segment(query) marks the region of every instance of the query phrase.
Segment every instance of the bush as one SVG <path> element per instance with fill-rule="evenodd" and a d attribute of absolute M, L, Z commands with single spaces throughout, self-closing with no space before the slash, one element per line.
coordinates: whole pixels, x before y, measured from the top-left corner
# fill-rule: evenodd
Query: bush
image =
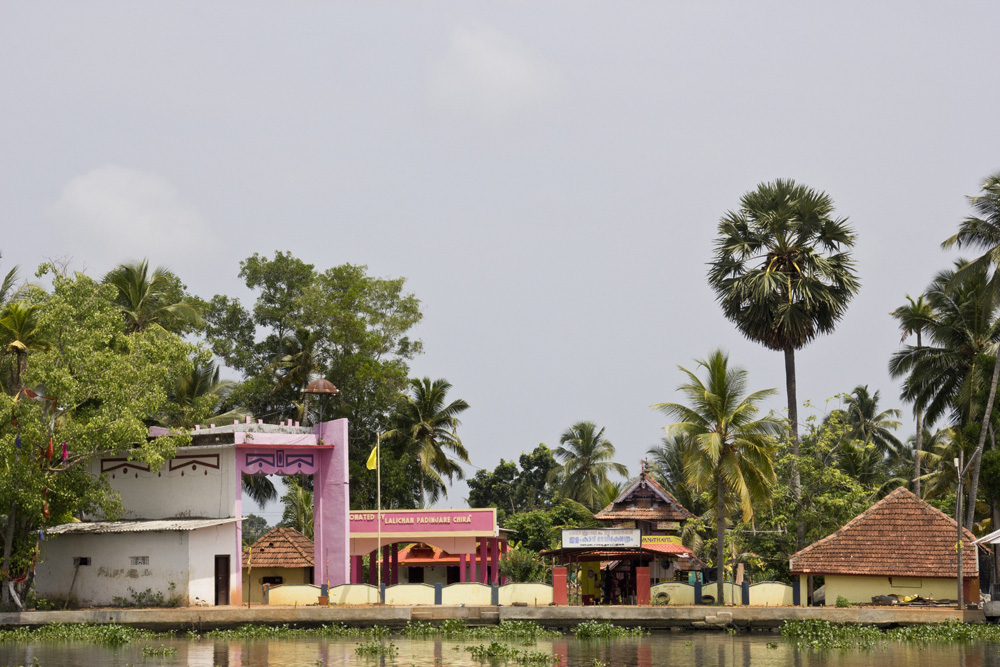
<path fill-rule="evenodd" d="M 842 596 L 838 596 L 835 603 L 836 607 L 841 608 L 851 607 L 852 605 L 850 601 L 846 597 Z"/>
<path fill-rule="evenodd" d="M 537 552 L 521 546 L 517 546 L 507 551 L 502 557 L 499 568 L 501 575 L 513 583 L 551 583 L 551 569 Z"/>

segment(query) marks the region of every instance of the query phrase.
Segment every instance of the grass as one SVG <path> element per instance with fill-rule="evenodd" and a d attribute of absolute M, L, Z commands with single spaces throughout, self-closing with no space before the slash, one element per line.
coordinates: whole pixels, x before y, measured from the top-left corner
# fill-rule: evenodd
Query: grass
<path fill-rule="evenodd" d="M 612 623 L 604 621 L 585 621 L 580 623 L 573 629 L 573 633 L 578 639 L 636 637 L 640 637 L 648 635 L 649 631 L 641 627 L 633 627 L 629 628 L 617 626 Z"/>

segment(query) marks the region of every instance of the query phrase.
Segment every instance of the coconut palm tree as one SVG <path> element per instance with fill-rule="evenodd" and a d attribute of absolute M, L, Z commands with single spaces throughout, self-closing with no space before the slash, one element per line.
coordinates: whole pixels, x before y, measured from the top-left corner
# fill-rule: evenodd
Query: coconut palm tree
<path fill-rule="evenodd" d="M 298 482 L 294 477 L 285 478 L 287 490 L 281 500 L 284 506 L 282 519 L 279 525 L 295 529 L 310 539 L 314 538 L 313 492 Z"/>
<path fill-rule="evenodd" d="M 296 415 L 301 422 L 306 423 L 309 412 L 309 395 L 303 392 L 315 374 L 322 370 L 316 351 L 317 335 L 305 328 L 297 328 L 292 335 L 285 336 L 281 341 L 280 347 L 282 351 L 271 364 L 272 369 L 278 371 L 280 375 L 272 391 L 289 390 L 303 397 L 302 403 L 297 403 L 298 409 Z"/>
<path fill-rule="evenodd" d="M 680 504 L 695 515 L 701 515 L 708 509 L 701 500 L 701 494 L 693 493 L 691 487 L 687 484 L 685 476 L 685 461 L 690 455 L 695 446 L 694 441 L 677 432 L 668 432 L 661 438 L 661 444 L 650 448 L 647 452 L 649 456 L 648 468 L 656 481 L 666 490 L 677 499 Z"/>
<path fill-rule="evenodd" d="M 221 402 L 225 399 L 235 386 L 234 382 L 220 379 L 220 369 L 213 361 L 203 363 L 195 361 L 188 371 L 176 378 L 173 385 L 168 392 L 168 404 L 166 410 L 157 421 L 163 426 L 190 429 L 207 414 L 218 415 L 217 410 Z"/>
<path fill-rule="evenodd" d="M 892 431 L 900 426 L 898 419 L 902 413 L 897 409 L 889 409 L 879 412 L 880 391 L 870 393 L 867 385 L 858 385 L 852 392 L 844 397 L 845 422 L 848 428 L 847 437 L 868 444 L 872 444 L 883 458 L 901 449 L 902 444 Z"/>
<path fill-rule="evenodd" d="M 23 375 L 27 370 L 29 352 L 49 349 L 50 345 L 45 338 L 39 322 L 39 306 L 35 304 L 27 304 L 20 302 L 7 303 L 0 315 L 0 342 L 2 349 L 3 364 L 7 372 L 5 387 L 10 395 L 16 395 L 23 390 Z"/>
<path fill-rule="evenodd" d="M 599 510 L 598 504 L 601 498 L 601 488 L 609 480 L 609 476 L 614 473 L 627 477 L 627 466 L 613 461 L 615 450 L 614 445 L 604 437 L 604 428 L 598 428 L 593 422 L 578 422 L 565 431 L 560 438 L 560 445 L 554 452 L 554 457 L 562 463 L 550 473 L 553 479 L 558 478 L 560 482 L 559 491 L 562 496 L 576 501 L 593 511 Z"/>
<path fill-rule="evenodd" d="M 727 501 L 731 499 L 739 504 L 744 522 L 752 521 L 755 505 L 768 503 L 776 477 L 773 466 L 774 444 L 772 437 L 782 433 L 783 423 L 770 415 L 760 417 L 757 404 L 777 392 L 770 389 L 747 393 L 747 371 L 730 365 L 728 355 L 717 349 L 706 358 L 695 363 L 708 374 L 705 382 L 689 369 L 679 368 L 689 380 L 677 388 L 686 398 L 689 404 L 663 403 L 652 406 L 678 422 L 667 427 L 691 439 L 694 444 L 685 462 L 685 478 L 697 490 L 710 490 L 716 501 L 715 514 L 717 529 L 716 562 L 718 582 L 717 601 L 723 602 L 725 526 Z"/>
<path fill-rule="evenodd" d="M 907 303 L 893 311 L 891 315 L 898 320 L 902 334 L 901 343 L 905 341 L 908 336 L 915 334 L 917 343 L 917 351 L 922 347 L 922 335 L 934 320 L 935 316 L 934 311 L 921 294 L 916 300 L 907 295 Z M 923 409 L 915 406 L 915 432 L 913 464 L 913 489 L 916 496 L 921 496 L 920 470 L 921 466 L 920 458 L 923 447 Z"/>
<path fill-rule="evenodd" d="M 966 275 L 990 274 L 987 297 L 991 304 L 1000 304 L 1000 172 L 995 172 L 983 180 L 980 194 L 968 197 L 969 202 L 974 211 L 974 215 L 968 216 L 960 225 L 958 233 L 943 242 L 942 247 L 949 248 L 954 246 L 979 248 L 985 251 L 981 256 L 973 260 L 959 270 L 955 276 L 956 280 L 963 280 Z M 1000 356 L 994 351 L 993 373 L 990 381 L 988 397 L 982 415 L 982 423 L 976 448 L 971 459 L 972 473 L 970 483 L 970 500 L 965 521 L 966 527 L 971 529 L 974 519 L 976 498 L 978 487 L 981 458 L 988 429 L 986 425 L 992 413 L 1000 374 Z"/>
<path fill-rule="evenodd" d="M 149 329 L 178 333 L 200 322 L 200 315 L 196 307 L 182 300 L 175 300 L 182 292 L 182 287 L 173 274 L 163 267 L 158 267 L 150 274 L 147 260 L 139 262 L 122 263 L 105 276 L 104 282 L 114 285 L 118 292 L 115 300 L 122 312 L 126 323 L 126 330 L 130 333 L 140 332 Z"/>
<path fill-rule="evenodd" d="M 464 479 L 464 473 L 461 467 L 451 456 L 464 463 L 470 463 L 468 453 L 457 433 L 457 429 L 460 424 L 459 415 L 470 407 L 462 398 L 447 403 L 447 393 L 453 386 L 444 379 L 435 380 L 414 378 L 409 381 L 410 392 L 401 399 L 394 418 L 395 427 L 384 434 L 387 439 L 402 442 L 405 448 L 414 455 L 421 468 L 420 489 L 421 505 L 436 501 L 445 490 L 444 477 L 450 482 L 455 478 Z"/>
<path fill-rule="evenodd" d="M 850 252 L 856 238 L 846 219 L 835 216 L 832 199 L 828 195 L 785 178 L 761 184 L 743 195 L 738 210 L 728 212 L 721 218 L 708 278 L 724 313 L 745 337 L 784 354 L 788 412 L 792 438 L 792 454 L 798 456 L 799 445 L 795 363 L 795 353 L 819 334 L 832 332 L 860 287 Z M 792 488 L 797 500 L 802 494 L 797 467 L 792 469 Z"/>

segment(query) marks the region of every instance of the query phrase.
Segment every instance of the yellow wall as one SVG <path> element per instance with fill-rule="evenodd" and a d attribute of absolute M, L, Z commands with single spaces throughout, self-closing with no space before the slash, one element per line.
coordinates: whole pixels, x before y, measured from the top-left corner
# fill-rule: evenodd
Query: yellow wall
<path fill-rule="evenodd" d="M 329 600 L 331 604 L 375 604 L 379 602 L 379 596 L 378 589 L 374 586 L 366 584 L 345 584 L 329 588 Z"/>
<path fill-rule="evenodd" d="M 474 583 L 457 583 L 443 588 L 442 597 L 442 601 L 443 605 L 457 605 L 464 604 L 467 606 L 487 606 L 492 604 L 491 587 L 482 584 Z"/>
<path fill-rule="evenodd" d="M 654 604 L 663 604 L 666 599 L 666 604 L 675 605 L 694 605 L 694 587 L 685 583 L 679 582 L 666 582 L 651 587 L 651 602 Z M 665 597 L 659 594 L 665 594 Z"/>
<path fill-rule="evenodd" d="M 269 591 L 268 600 L 268 605 L 279 605 L 296 606 L 317 605 L 321 587 L 310 584 L 305 584 L 291 585 L 285 584 L 283 585 L 271 587 Z"/>
<path fill-rule="evenodd" d="M 250 603 L 259 604 L 263 602 L 263 577 L 283 576 L 283 585 L 310 584 L 309 568 L 260 568 L 254 567 L 249 572 L 244 568 L 243 573 L 243 604 L 247 603 L 247 596 L 250 595 Z"/>
<path fill-rule="evenodd" d="M 412 606 L 417 605 L 433 605 L 435 602 L 435 590 L 434 586 L 429 584 L 418 583 L 416 584 L 402 584 L 386 587 L 386 605 L 393 605 Z"/>
<path fill-rule="evenodd" d="M 945 599 L 957 599 L 957 580 L 953 578 L 913 578 L 893 577 L 890 582 L 890 577 L 832 575 L 825 575 L 825 605 L 835 606 L 838 596 L 846 597 L 852 604 L 863 603 L 871 604 L 871 597 L 878 595 L 893 595 L 902 596 L 919 595 L 924 598 Z"/>
<path fill-rule="evenodd" d="M 750 603 L 751 606 L 793 606 L 793 588 L 789 585 L 777 582 L 763 582 L 758 584 L 753 584 L 749 587 Z"/>
<path fill-rule="evenodd" d="M 553 589 L 551 585 L 538 583 L 512 583 L 499 587 L 499 604 L 508 606 L 517 603 L 524 603 L 530 606 L 547 606 L 553 602 Z"/>

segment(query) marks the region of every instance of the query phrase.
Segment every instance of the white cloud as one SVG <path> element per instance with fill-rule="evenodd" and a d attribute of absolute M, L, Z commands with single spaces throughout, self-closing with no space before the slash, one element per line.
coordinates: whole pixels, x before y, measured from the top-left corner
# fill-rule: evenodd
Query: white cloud
<path fill-rule="evenodd" d="M 148 256 L 153 265 L 179 258 L 183 253 L 208 245 L 213 236 L 204 217 L 193 207 L 184 201 L 172 184 L 157 174 L 108 163 L 70 179 L 48 212 L 72 255 L 107 266 L 119 262 Z"/>
<path fill-rule="evenodd" d="M 505 122 L 528 111 L 550 105 L 564 94 L 566 87 L 565 78 L 558 66 L 532 51 L 528 46 L 494 29 L 483 26 L 457 26 L 451 32 L 447 54 L 431 70 L 428 83 L 428 96 L 432 107 L 460 116 L 469 116 L 491 123 Z"/>

